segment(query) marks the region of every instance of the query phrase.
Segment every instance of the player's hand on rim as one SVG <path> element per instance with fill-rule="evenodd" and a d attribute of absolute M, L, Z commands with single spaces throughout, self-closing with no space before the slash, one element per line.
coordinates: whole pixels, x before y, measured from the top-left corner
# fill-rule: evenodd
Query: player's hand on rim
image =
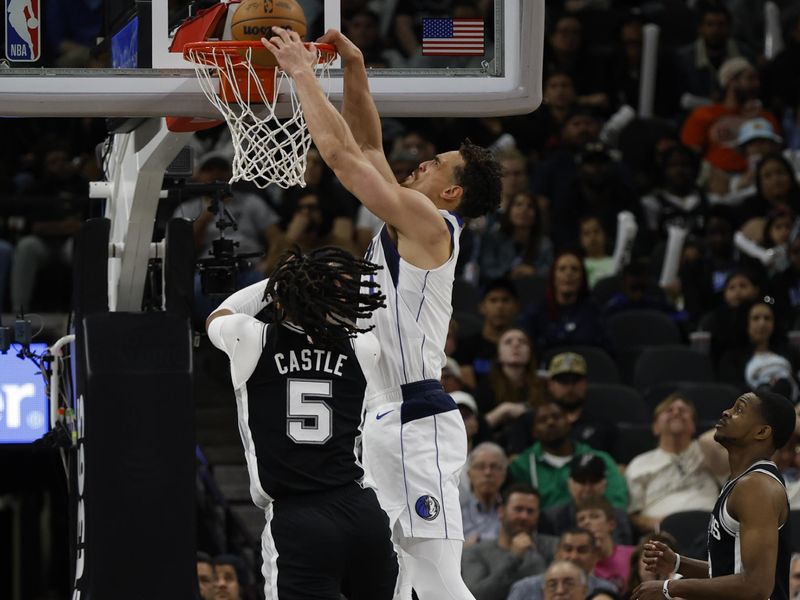
<path fill-rule="evenodd" d="M 293 78 L 297 73 L 307 70 L 312 70 L 318 59 L 318 54 L 316 48 L 307 49 L 297 32 L 274 26 L 272 30 L 274 35 L 270 38 L 261 38 L 262 44 L 273 53 L 281 69 Z"/>
<path fill-rule="evenodd" d="M 362 51 L 346 36 L 338 30 L 331 28 L 326 31 L 317 41 L 317 43 L 324 43 L 334 45 L 339 55 L 346 63 L 354 59 L 361 59 L 363 55 Z"/>

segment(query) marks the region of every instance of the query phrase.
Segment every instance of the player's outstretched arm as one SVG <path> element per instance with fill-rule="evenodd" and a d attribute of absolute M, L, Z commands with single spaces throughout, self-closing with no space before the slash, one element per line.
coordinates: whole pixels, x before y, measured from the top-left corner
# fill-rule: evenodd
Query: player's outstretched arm
<path fill-rule="evenodd" d="M 669 592 L 671 596 L 688 600 L 748 600 L 760 598 L 769 598 L 773 590 L 778 548 L 778 528 L 787 516 L 788 505 L 785 491 L 779 483 L 767 475 L 754 473 L 740 479 L 727 502 L 729 513 L 740 522 L 740 537 L 742 572 L 732 575 L 702 579 L 683 579 L 670 581 Z M 663 599 L 661 581 L 643 583 L 630 596 L 642 600 Z"/>
<path fill-rule="evenodd" d="M 368 159 L 358 145 L 344 119 L 326 97 L 313 73 L 313 65 L 316 59 L 315 54 L 307 50 L 296 33 L 273 27 L 276 34 L 269 40 L 261 39 L 276 57 L 281 68 L 293 78 L 311 136 L 321 156 L 347 190 L 357 197 L 366 207 L 382 220 L 392 225 L 406 237 L 427 245 L 436 246 L 449 237 L 447 226 L 432 203 L 419 192 L 403 188 L 394 181 L 388 181 Z"/>
<path fill-rule="evenodd" d="M 369 82 L 361 50 L 339 30 L 329 29 L 317 42 L 333 44 L 344 63 L 344 87 L 341 113 L 355 140 L 367 158 L 389 182 L 395 179 L 384 153 L 381 126 L 378 111 L 369 89 Z"/>

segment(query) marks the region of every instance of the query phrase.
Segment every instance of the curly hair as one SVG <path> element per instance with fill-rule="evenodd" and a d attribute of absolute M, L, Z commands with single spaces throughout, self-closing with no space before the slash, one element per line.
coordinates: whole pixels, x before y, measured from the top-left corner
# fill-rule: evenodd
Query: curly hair
<path fill-rule="evenodd" d="M 500 204 L 501 192 L 501 179 L 502 169 L 492 152 L 474 144 L 467 138 L 458 149 L 465 163 L 455 169 L 455 181 L 463 190 L 463 195 L 457 211 L 460 215 L 466 218 L 475 218 L 497 210 Z"/>
<path fill-rule="evenodd" d="M 311 339 L 314 344 L 324 347 L 338 346 L 360 333 L 371 330 L 373 326 L 359 328 L 356 320 L 369 317 L 374 310 L 385 306 L 385 298 L 376 282 L 364 280 L 377 273 L 382 267 L 354 256 L 342 249 L 329 246 L 310 251 L 306 255 L 296 246 L 284 253 L 270 278 L 263 297 L 272 303 L 272 318 L 275 323 L 289 321 L 301 328 Z"/>

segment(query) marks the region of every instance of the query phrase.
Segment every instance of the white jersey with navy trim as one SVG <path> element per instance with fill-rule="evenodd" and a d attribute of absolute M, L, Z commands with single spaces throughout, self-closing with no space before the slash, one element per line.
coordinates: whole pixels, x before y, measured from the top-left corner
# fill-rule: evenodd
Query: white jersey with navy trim
<path fill-rule="evenodd" d="M 438 380 L 446 360 L 444 350 L 452 309 L 452 290 L 459 250 L 459 239 L 463 224 L 461 218 L 447 211 L 439 210 L 449 227 L 452 241 L 451 257 L 436 269 L 422 269 L 407 262 L 400 256 L 385 224 L 373 239 L 365 255 L 366 259 L 383 267 L 373 278 L 386 296 L 386 308 L 374 312 L 369 320 L 359 320 L 359 326 L 372 325 L 381 346 L 381 355 L 377 367 L 365 372 L 367 379 L 367 397 L 413 382 L 432 379 Z"/>

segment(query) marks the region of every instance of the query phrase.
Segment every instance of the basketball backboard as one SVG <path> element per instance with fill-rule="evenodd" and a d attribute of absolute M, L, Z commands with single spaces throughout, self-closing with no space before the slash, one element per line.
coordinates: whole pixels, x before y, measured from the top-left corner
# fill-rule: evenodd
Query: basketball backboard
<path fill-rule="evenodd" d="M 534 110 L 541 101 L 541 74 L 544 22 L 544 0 L 476 0 L 470 1 L 434 0 L 300 0 L 309 23 L 307 39 L 314 40 L 328 28 L 341 29 L 360 41 L 368 62 L 371 90 L 382 116 L 487 116 L 525 113 Z M 99 53 L 92 68 L 57 68 L 50 66 L 32 69 L 22 62 L 0 70 L 0 116 L 69 116 L 148 117 L 175 115 L 215 117 L 217 113 L 200 90 L 191 65 L 184 61 L 180 52 L 170 50 L 176 28 L 186 18 L 215 0 L 104 0 L 104 52 Z M 482 46 L 465 48 L 453 42 L 459 22 L 482 24 Z M 330 96 L 334 104 L 342 99 L 341 69 L 332 71 Z M 237 4 L 231 3 L 228 20 Z"/>

